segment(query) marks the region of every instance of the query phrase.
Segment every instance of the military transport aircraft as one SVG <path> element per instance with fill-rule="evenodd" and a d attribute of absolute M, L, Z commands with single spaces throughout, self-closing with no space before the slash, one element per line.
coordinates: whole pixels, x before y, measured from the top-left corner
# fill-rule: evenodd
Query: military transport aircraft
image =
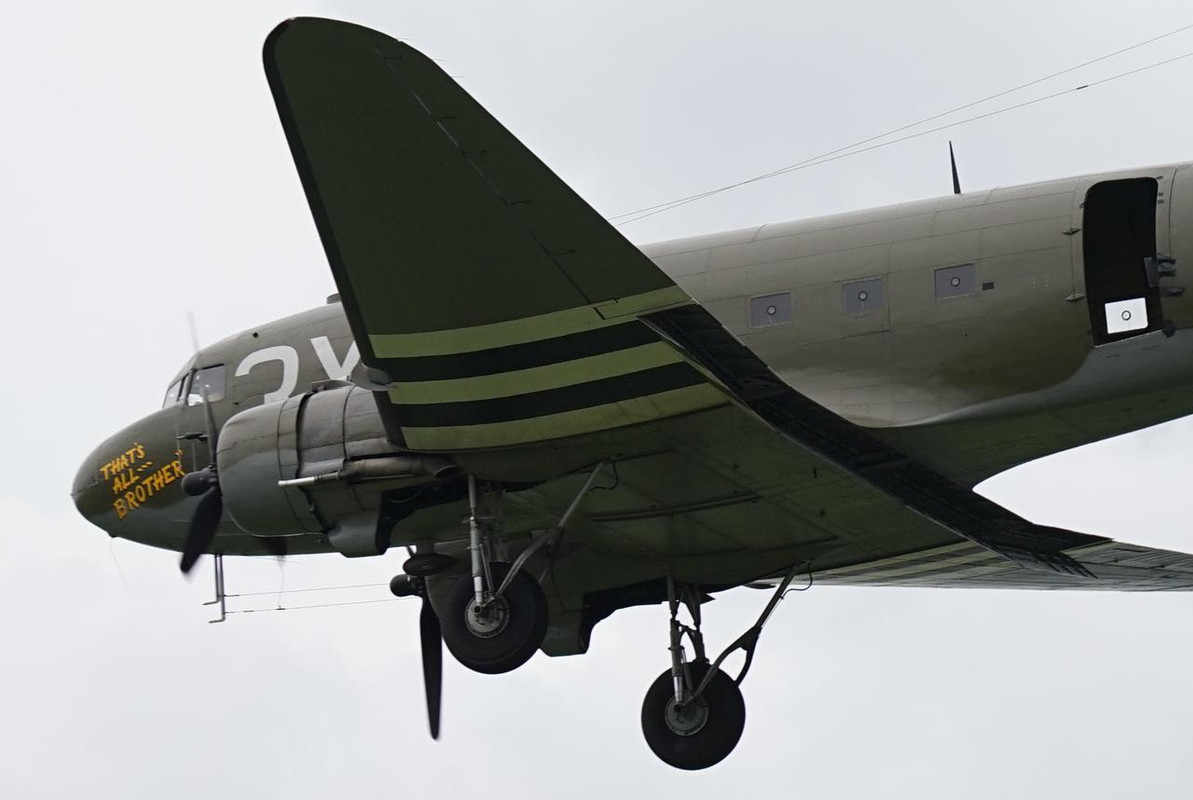
<path fill-rule="evenodd" d="M 1034 524 L 971 491 L 980 480 L 1028 460 L 1193 412 L 1193 301 L 1179 282 L 1176 263 L 1193 260 L 1193 165 L 1164 166 L 972 193 L 813 220 L 768 225 L 639 247 L 630 244 L 425 55 L 381 33 L 343 22 L 302 17 L 278 25 L 264 44 L 265 72 L 339 292 L 327 305 L 229 337 L 196 353 L 170 382 L 162 408 L 103 442 L 80 468 L 72 492 L 79 512 L 112 536 L 181 551 L 184 572 L 204 553 L 381 555 L 394 546 L 413 552 L 391 586 L 396 595 L 422 597 L 421 636 L 432 735 L 438 732 L 441 641 L 464 666 L 488 674 L 514 670 L 540 649 L 551 656 L 584 653 L 595 624 L 628 605 L 668 603 L 671 662 L 647 692 L 640 717 L 648 745 L 665 762 L 684 769 L 706 768 L 729 755 L 744 728 L 743 682 L 767 617 L 792 583 L 1101 590 L 1193 590 L 1193 557 Z M 718 655 L 704 644 L 700 607 L 713 593 L 746 584 L 775 587 L 757 622 Z M 726 654 L 742 650 L 746 661 L 736 678 L 720 669 Z"/>

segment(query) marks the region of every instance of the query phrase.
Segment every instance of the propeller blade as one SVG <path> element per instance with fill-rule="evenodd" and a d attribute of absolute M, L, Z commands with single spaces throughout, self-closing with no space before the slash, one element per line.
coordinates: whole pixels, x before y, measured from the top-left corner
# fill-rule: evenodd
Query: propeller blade
<path fill-rule="evenodd" d="M 198 354 L 201 349 L 200 342 L 197 330 L 196 320 L 193 311 L 188 310 L 186 315 L 192 348 L 193 353 Z"/>
<path fill-rule="evenodd" d="M 189 573 L 201 555 L 208 550 L 213 540 L 221 518 L 223 508 L 221 491 L 217 485 L 206 492 L 198 501 L 184 545 L 179 567 L 183 573 Z"/>
<path fill-rule="evenodd" d="M 437 739 L 439 734 L 442 678 L 442 637 L 440 623 L 429 599 L 424 595 L 420 618 L 420 629 L 421 649 L 429 725 L 432 738 Z"/>

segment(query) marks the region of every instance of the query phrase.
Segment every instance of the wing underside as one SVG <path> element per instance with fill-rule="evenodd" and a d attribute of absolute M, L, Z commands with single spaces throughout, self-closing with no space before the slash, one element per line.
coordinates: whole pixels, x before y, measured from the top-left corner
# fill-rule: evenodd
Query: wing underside
<path fill-rule="evenodd" d="M 1193 591 L 1193 555 L 1113 541 L 1108 541 L 1067 551 L 1069 555 L 1082 564 L 1096 577 L 1091 579 L 1059 573 L 1025 569 L 971 543 L 963 542 L 811 574 L 815 583 L 828 585 L 1008 589 L 1066 589 L 1116 591 Z"/>

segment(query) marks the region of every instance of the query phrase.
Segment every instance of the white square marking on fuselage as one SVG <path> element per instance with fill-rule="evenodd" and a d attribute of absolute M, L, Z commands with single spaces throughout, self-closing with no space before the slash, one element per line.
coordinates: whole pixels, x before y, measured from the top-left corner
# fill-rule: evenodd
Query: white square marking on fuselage
<path fill-rule="evenodd" d="M 1146 329 L 1149 325 L 1147 315 L 1146 300 L 1141 298 L 1107 303 L 1105 309 L 1107 328 L 1107 334 L 1115 334 L 1135 330 Z"/>

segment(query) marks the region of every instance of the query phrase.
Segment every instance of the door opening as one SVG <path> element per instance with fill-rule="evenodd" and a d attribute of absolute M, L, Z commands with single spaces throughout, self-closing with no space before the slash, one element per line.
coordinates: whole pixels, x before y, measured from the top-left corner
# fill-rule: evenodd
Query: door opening
<path fill-rule="evenodd" d="M 1154 266 L 1157 251 L 1156 234 L 1156 215 L 1158 184 L 1154 177 L 1098 182 L 1086 193 L 1082 226 L 1085 280 L 1094 344 L 1098 345 L 1163 329 L 1163 323 L 1160 292 Z"/>

